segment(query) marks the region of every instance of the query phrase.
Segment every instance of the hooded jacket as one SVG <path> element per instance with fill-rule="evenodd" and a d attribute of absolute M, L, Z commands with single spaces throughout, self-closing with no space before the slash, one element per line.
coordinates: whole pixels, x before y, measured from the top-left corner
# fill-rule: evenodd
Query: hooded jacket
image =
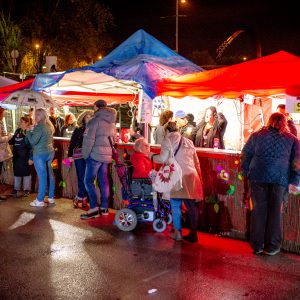
<path fill-rule="evenodd" d="M 112 149 L 108 137 L 111 137 L 114 141 L 116 134 L 116 128 L 115 124 L 116 120 L 117 112 L 115 109 L 108 107 L 104 107 L 96 111 L 93 118 L 89 121 L 86 127 L 83 138 L 82 151 L 84 159 L 91 158 L 97 161 L 105 163 L 112 163 Z"/>

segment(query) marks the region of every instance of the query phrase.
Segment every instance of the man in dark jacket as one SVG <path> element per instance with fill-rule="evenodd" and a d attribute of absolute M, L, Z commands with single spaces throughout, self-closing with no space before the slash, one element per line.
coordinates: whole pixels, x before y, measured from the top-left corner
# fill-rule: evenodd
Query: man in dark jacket
<path fill-rule="evenodd" d="M 109 138 L 114 139 L 116 135 L 116 127 L 115 125 L 117 113 L 115 109 L 107 107 L 107 103 L 103 100 L 97 100 L 95 103 L 95 113 L 93 117 L 86 126 L 86 129 L 84 134 L 82 148 L 83 158 L 86 159 L 86 169 L 84 181 L 89 198 L 90 204 L 90 210 L 85 214 L 80 215 L 81 219 L 88 219 L 108 214 L 109 196 L 110 190 L 108 174 L 108 167 L 112 160 L 112 149 L 110 143 Z M 98 207 L 97 198 L 94 182 L 97 176 L 97 178 L 101 193 L 101 203 L 100 208 Z"/>
<path fill-rule="evenodd" d="M 280 252 L 281 240 L 281 206 L 287 192 L 294 193 L 298 191 L 297 187 L 299 183 L 300 177 L 298 143 L 298 139 L 287 130 L 287 121 L 285 115 L 277 112 L 271 115 L 267 126 L 252 134 L 242 150 L 241 168 L 245 176 L 249 179 L 250 185 L 250 193 L 253 206 L 250 235 L 250 242 L 255 254 L 260 254 L 275 255 Z"/>

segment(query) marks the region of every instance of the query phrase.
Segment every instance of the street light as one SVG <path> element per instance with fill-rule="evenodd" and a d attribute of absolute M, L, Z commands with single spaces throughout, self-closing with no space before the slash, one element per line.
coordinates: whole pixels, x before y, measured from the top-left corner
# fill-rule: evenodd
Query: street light
<path fill-rule="evenodd" d="M 176 39 L 176 45 L 175 50 L 177 54 L 179 50 L 178 42 L 179 40 L 179 0 L 176 0 L 176 31 L 175 35 Z M 180 0 L 180 3 L 186 3 L 186 0 Z"/>

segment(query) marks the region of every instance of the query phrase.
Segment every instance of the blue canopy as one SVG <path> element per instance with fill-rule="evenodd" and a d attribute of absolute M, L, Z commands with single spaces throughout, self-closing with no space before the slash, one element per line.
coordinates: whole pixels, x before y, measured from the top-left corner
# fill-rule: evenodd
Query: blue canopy
<path fill-rule="evenodd" d="M 95 64 L 78 69 L 70 69 L 64 73 L 69 73 L 80 70 L 91 70 L 98 73 L 103 73 L 114 77 L 121 80 L 132 80 L 140 84 L 147 95 L 153 99 L 156 95 L 156 81 L 168 77 L 203 71 L 203 69 L 178 54 L 149 34 L 141 29 L 132 35 L 109 54 L 102 59 L 96 62 Z M 48 87 L 62 79 L 63 73 L 58 76 L 49 78 L 45 75 L 38 75 L 33 85 L 33 89 L 38 90 Z"/>
<path fill-rule="evenodd" d="M 203 69 L 175 52 L 155 38 L 143 30 L 141 29 L 137 31 L 105 57 L 92 65 L 93 68 L 119 79 L 133 80 L 141 84 L 145 93 L 151 98 L 156 97 L 156 91 L 155 84 L 157 80 L 168 77 L 203 71 Z"/>

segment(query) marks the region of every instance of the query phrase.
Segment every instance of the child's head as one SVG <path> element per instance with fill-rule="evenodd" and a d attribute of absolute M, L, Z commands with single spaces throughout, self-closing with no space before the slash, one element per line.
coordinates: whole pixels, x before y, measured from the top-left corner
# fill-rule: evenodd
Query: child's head
<path fill-rule="evenodd" d="M 28 116 L 24 116 L 20 118 L 19 124 L 19 128 L 23 129 L 24 130 L 25 130 L 30 126 L 33 124 L 32 120 L 33 119 Z"/>

